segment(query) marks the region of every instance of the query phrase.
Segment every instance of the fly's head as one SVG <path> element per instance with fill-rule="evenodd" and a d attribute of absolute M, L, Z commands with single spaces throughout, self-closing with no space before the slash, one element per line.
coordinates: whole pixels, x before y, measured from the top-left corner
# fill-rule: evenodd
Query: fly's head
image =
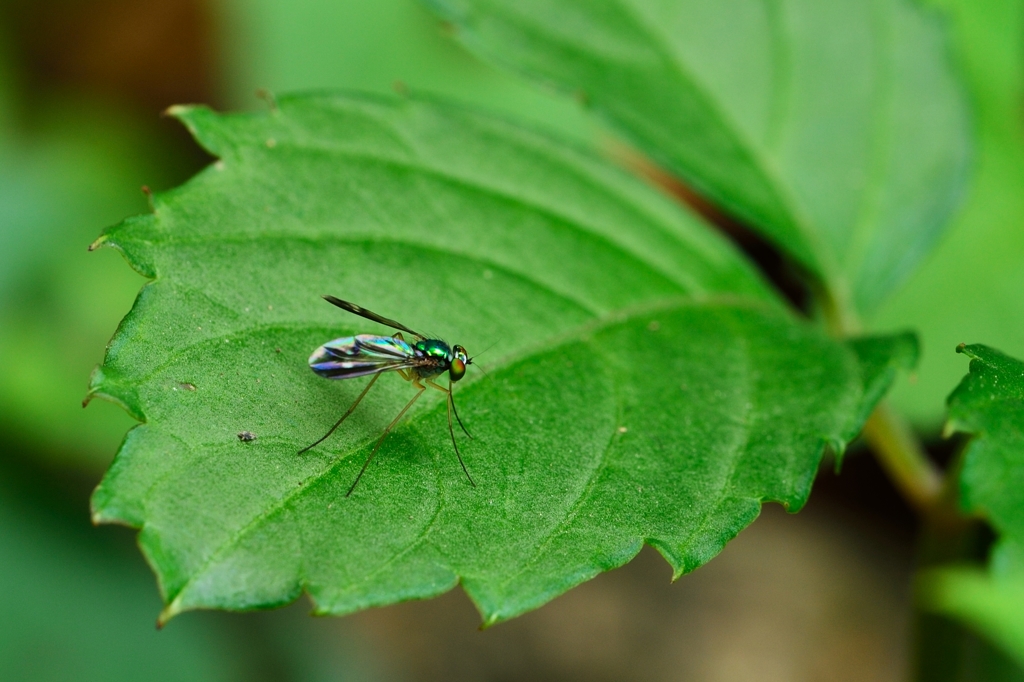
<path fill-rule="evenodd" d="M 472 361 L 468 356 L 465 348 L 460 345 L 453 346 L 453 358 L 450 365 L 449 374 L 452 382 L 458 382 L 465 374 L 466 368 Z"/>

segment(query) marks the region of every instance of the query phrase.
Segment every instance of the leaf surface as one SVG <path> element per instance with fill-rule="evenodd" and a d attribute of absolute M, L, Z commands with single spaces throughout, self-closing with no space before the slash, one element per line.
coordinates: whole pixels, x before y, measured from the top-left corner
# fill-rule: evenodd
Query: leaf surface
<path fill-rule="evenodd" d="M 464 44 L 490 60 L 579 96 L 643 151 L 724 208 L 753 225 L 823 281 L 842 305 L 868 312 L 911 273 L 939 236 L 963 189 L 970 143 L 965 102 L 945 53 L 944 37 L 936 21 L 908 0 L 793 0 L 783 3 L 707 0 L 429 0 L 429 4 L 455 25 Z"/>
<path fill-rule="evenodd" d="M 141 527 L 140 545 L 157 573 L 167 603 L 164 618 L 195 607 L 254 608 L 283 604 L 307 590 L 321 613 L 334 613 L 438 594 L 461 582 L 488 624 L 517 615 L 634 556 L 645 541 L 659 549 L 678 575 L 705 563 L 758 514 L 762 500 L 777 500 L 795 512 L 804 504 L 826 443 L 840 454 L 898 369 L 913 362 L 917 345 L 909 335 L 838 343 L 793 317 L 738 252 L 710 230 L 642 183 L 580 150 L 497 120 L 438 104 L 326 95 L 284 98 L 268 115 L 219 115 L 200 107 L 174 112 L 219 161 L 181 188 L 154 196 L 155 214 L 130 219 L 101 236 L 153 282 L 144 288 L 93 378 L 92 393 L 117 401 L 145 423 L 132 430 L 93 500 L 95 519 Z M 314 348 L 335 337 L 391 331 L 320 301 L 322 292 L 336 295 L 477 352 L 489 375 L 472 372 L 455 389 L 461 417 L 476 438 L 461 440 L 462 454 L 479 487 L 470 488 L 453 455 L 440 394 L 430 393 L 391 434 L 351 498 L 344 495 L 384 426 L 413 395 L 409 385 L 392 375 L 381 379 L 349 421 L 321 447 L 295 454 L 324 433 L 361 391 L 362 381 L 329 381 L 312 374 L 305 361 Z"/>
<path fill-rule="evenodd" d="M 963 359 L 947 351 L 963 340 L 966 333 L 1017 357 L 1024 355 L 1024 246 L 1024 191 L 1024 122 L 1020 114 L 1020 103 L 1024 98 L 1024 2 L 977 3 L 972 0 L 934 0 L 950 17 L 975 113 L 977 132 L 976 167 L 968 198 L 948 232 L 911 280 L 880 309 L 870 325 L 875 329 L 912 328 L 920 335 L 924 351 L 913 382 L 902 381 L 891 394 L 894 405 L 917 422 L 920 428 L 938 432 L 945 415 L 945 397 L 963 375 Z"/>

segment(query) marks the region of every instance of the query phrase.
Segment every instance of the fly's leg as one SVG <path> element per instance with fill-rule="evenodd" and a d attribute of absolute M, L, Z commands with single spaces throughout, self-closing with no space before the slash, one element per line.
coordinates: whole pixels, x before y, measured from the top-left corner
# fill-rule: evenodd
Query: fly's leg
<path fill-rule="evenodd" d="M 427 379 L 427 384 L 432 387 L 446 394 L 447 394 L 447 411 L 448 423 L 450 435 L 457 458 L 463 470 L 472 486 L 476 487 L 474 482 L 461 456 L 454 434 L 452 420 L 452 415 L 454 408 L 453 398 L 450 383 L 447 389 L 437 384 L 431 379 Z M 457 412 L 455 417 L 458 419 Z M 462 425 L 459 419 L 460 427 Z M 464 432 L 466 427 L 463 427 Z"/>
<path fill-rule="evenodd" d="M 363 466 L 349 490 L 346 494 L 346 497 L 350 496 L 364 473 L 388 434 L 397 423 L 423 393 L 427 388 L 417 381 L 413 381 L 414 385 L 419 390 L 386 428 L 378 440 Z"/>
<path fill-rule="evenodd" d="M 449 386 L 447 389 L 433 382 L 432 378 L 426 381 L 434 388 L 447 394 L 448 394 L 450 402 L 450 410 L 454 413 L 456 420 L 460 427 L 469 438 L 473 440 L 473 436 L 468 431 L 462 422 L 458 414 L 454 404 L 453 395 L 451 389 L 451 382 L 449 382 Z"/>
<path fill-rule="evenodd" d="M 328 438 L 356 408 L 380 376 L 380 374 L 375 374 L 351 406 L 333 426 L 329 429 L 325 435 L 313 443 L 299 451 L 297 454 L 301 454 L 311 449 Z"/>

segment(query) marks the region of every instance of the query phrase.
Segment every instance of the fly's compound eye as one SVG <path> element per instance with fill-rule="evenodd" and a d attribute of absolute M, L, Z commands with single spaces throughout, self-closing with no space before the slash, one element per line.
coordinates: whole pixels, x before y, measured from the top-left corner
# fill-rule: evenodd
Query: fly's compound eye
<path fill-rule="evenodd" d="M 449 370 L 450 377 L 453 382 L 460 380 L 464 376 L 466 369 L 466 363 L 460 358 L 456 357 L 451 363 Z"/>

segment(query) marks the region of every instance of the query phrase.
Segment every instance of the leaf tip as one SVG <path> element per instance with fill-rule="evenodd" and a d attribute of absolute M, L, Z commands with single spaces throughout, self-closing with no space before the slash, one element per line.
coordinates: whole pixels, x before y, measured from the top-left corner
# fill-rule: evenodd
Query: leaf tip
<path fill-rule="evenodd" d="M 834 470 L 837 475 L 840 471 L 848 444 L 847 441 L 837 437 L 827 437 L 825 440 L 825 449 L 833 455 L 834 461 Z"/>
<path fill-rule="evenodd" d="M 88 251 L 90 252 L 94 251 L 102 246 L 107 242 L 109 238 L 108 234 L 104 233 L 88 246 Z"/>
<path fill-rule="evenodd" d="M 103 399 L 118 405 L 134 418 L 141 422 L 147 421 L 138 399 L 133 390 L 122 385 L 117 379 L 116 372 L 113 376 L 105 370 L 103 365 L 97 365 L 91 375 L 88 391 L 83 401 L 83 408 L 95 398 Z"/>
<path fill-rule="evenodd" d="M 157 619 L 157 629 L 162 629 L 167 622 L 177 615 L 182 612 L 182 609 L 179 596 L 173 600 L 162 609 Z"/>
<path fill-rule="evenodd" d="M 965 353 L 966 351 L 966 345 L 963 341 L 956 346 L 955 352 L 959 354 L 960 353 Z"/>
<path fill-rule="evenodd" d="M 181 118 L 186 115 L 192 107 L 185 105 L 171 105 L 164 110 L 160 115 L 166 117 Z"/>

